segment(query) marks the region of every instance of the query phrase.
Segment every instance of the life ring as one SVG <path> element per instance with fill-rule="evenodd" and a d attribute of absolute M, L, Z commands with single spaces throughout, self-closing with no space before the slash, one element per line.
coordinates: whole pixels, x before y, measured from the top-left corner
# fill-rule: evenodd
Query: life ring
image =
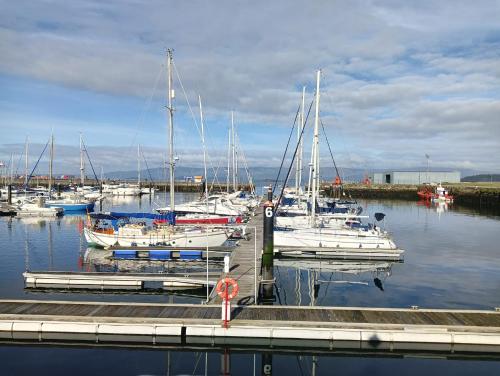
<path fill-rule="evenodd" d="M 232 299 L 237 296 L 237 295 L 239 291 L 239 287 L 236 281 L 237 280 L 231 279 L 233 278 L 226 277 L 226 278 L 219 280 L 219 281 L 216 286 L 216 291 L 219 296 L 223 299 L 231 300 Z M 229 293 L 229 290 L 232 286 L 232 289 Z M 227 287 L 227 292 L 226 290 Z"/>

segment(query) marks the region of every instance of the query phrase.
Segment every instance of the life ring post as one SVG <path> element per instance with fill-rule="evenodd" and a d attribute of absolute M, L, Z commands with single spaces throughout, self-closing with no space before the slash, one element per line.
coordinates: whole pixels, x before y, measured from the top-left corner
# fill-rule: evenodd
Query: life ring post
<path fill-rule="evenodd" d="M 216 291 L 219 296 L 222 300 L 222 315 L 221 319 L 224 328 L 228 328 L 231 314 L 230 301 L 238 295 L 239 289 L 238 283 L 234 279 L 229 277 L 226 277 L 220 280 L 219 280 L 216 286 Z"/>

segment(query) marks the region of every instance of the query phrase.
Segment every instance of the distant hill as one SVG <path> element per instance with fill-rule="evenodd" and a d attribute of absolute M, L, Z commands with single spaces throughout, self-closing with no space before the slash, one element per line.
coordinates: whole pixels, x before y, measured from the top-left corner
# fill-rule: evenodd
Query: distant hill
<path fill-rule="evenodd" d="M 477 175 L 467 176 L 461 179 L 462 182 L 500 182 L 500 174 L 479 174 Z"/>
<path fill-rule="evenodd" d="M 258 185 L 262 183 L 267 184 L 274 182 L 279 171 L 279 167 L 257 167 L 249 169 L 254 181 Z M 185 177 L 192 177 L 198 175 L 204 175 L 204 168 L 196 167 L 179 167 L 175 169 L 176 180 L 184 180 Z M 153 168 L 149 170 L 141 170 L 141 178 L 143 181 L 150 180 L 150 174 L 153 181 L 162 181 L 166 180 L 166 176 L 165 169 L 159 168 Z M 113 180 L 137 180 L 137 171 L 116 171 L 103 174 L 105 178 Z M 367 171 L 359 169 L 341 169 L 341 174 L 346 181 L 361 181 Z M 324 180 L 333 180 L 336 174 L 334 168 L 330 167 L 321 168 L 321 178 Z M 217 172 L 217 180 L 221 183 L 226 182 L 226 169 L 220 168 Z M 239 180 L 244 183 L 248 180 L 244 168 L 239 171 Z M 213 180 L 215 174 L 213 170 L 209 168 L 208 173 L 209 180 Z M 285 179 L 286 171 L 284 168 L 281 172 L 280 183 Z M 308 171 L 304 168 L 303 178 L 307 182 Z M 296 174 L 292 170 L 289 180 L 292 181 Z"/>

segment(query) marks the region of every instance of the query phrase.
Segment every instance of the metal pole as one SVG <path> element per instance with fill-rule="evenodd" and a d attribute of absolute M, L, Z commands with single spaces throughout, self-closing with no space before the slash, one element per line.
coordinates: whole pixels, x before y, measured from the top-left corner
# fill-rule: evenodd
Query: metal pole
<path fill-rule="evenodd" d="M 231 115 L 231 136 L 232 144 L 231 142 L 232 154 L 232 171 L 233 175 L 232 179 L 233 185 L 233 190 L 235 193 L 237 189 L 236 185 L 236 164 L 235 145 L 235 141 L 234 120 L 234 113 L 232 110 Z"/>
<path fill-rule="evenodd" d="M 51 197 L 52 193 L 52 186 L 53 172 L 53 168 L 54 148 L 54 137 L 52 133 L 51 138 L 51 145 L 50 154 L 49 173 L 48 193 L 49 198 Z"/>
<path fill-rule="evenodd" d="M 168 56 L 167 62 L 168 74 L 168 100 L 169 122 L 169 147 L 170 169 L 170 209 L 173 213 L 175 210 L 175 200 L 174 191 L 175 187 L 174 176 L 174 169 L 175 163 L 174 159 L 173 142 L 174 131 L 173 116 L 173 111 L 174 111 L 172 102 L 174 95 L 172 85 L 173 84 L 172 79 L 172 50 L 168 48 L 167 52 Z"/>
<path fill-rule="evenodd" d="M 319 164 L 319 112 L 320 92 L 319 92 L 321 72 L 320 70 L 317 71 L 316 92 L 315 119 L 314 133 L 313 142 L 313 156 L 312 158 L 313 162 L 312 173 L 313 171 L 312 184 L 312 201 L 311 205 L 312 209 L 310 220 L 312 226 L 314 226 L 316 221 L 315 215 L 316 211 L 316 207 L 317 191 L 319 188 L 318 176 Z"/>
<path fill-rule="evenodd" d="M 228 194 L 230 190 L 230 173 L 231 155 L 231 130 L 229 130 L 228 135 L 228 152 L 227 159 L 228 157 L 227 171 L 227 175 L 226 190 Z"/>
<path fill-rule="evenodd" d="M 208 192 L 207 175 L 206 148 L 204 126 L 203 110 L 202 108 L 201 95 L 199 95 L 199 100 L 200 118 L 202 139 L 203 151 L 204 173 L 204 186 L 206 209 L 207 218 L 209 214 Z M 209 259 L 208 236 L 208 227 L 206 230 L 206 274 L 206 301 L 208 304 L 209 298 Z"/>
<path fill-rule="evenodd" d="M 84 186 L 85 172 L 84 173 L 85 166 L 83 154 L 83 142 L 82 135 L 80 132 L 80 183 L 82 188 Z"/>
<path fill-rule="evenodd" d="M 256 234 L 257 230 L 256 226 L 253 228 L 254 232 L 254 304 L 257 304 L 258 300 L 258 292 L 257 273 L 257 238 Z"/>
<path fill-rule="evenodd" d="M 137 156 L 138 174 L 138 184 L 139 190 L 141 187 L 141 178 L 140 167 L 141 169 L 140 160 L 140 144 L 138 144 L 137 151 Z"/>

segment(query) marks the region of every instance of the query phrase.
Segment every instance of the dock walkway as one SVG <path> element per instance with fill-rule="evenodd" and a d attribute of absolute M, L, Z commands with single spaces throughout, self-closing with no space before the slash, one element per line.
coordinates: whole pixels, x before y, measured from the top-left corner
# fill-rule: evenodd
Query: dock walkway
<path fill-rule="evenodd" d="M 260 271 L 262 247 L 263 242 L 262 235 L 262 217 L 261 208 L 258 208 L 255 215 L 247 223 L 247 230 L 248 238 L 240 240 L 237 247 L 232 251 L 230 261 L 230 271 L 229 276 L 237 281 L 239 288 L 239 293 L 235 300 L 240 305 L 254 304 L 254 300 L 258 293 L 258 288 L 260 277 Z M 212 303 L 220 303 L 221 300 L 213 289 L 209 302 Z M 255 270 L 255 256 L 257 256 L 257 270 Z M 225 274 L 221 274 L 222 279 Z"/>
<path fill-rule="evenodd" d="M 70 340 L 75 341 L 113 343 L 133 342 L 151 345 L 164 343 L 191 344 L 210 344 L 254 345 L 276 347 L 285 346 L 336 349 L 343 348 L 374 349 L 388 351 L 415 349 L 421 346 L 427 350 L 458 352 L 500 352 L 500 311 L 407 309 L 389 309 L 338 307 L 255 306 L 236 306 L 232 308 L 230 329 L 221 328 L 221 305 L 194 305 L 122 303 L 0 300 L 0 338 L 4 340 L 24 340 L 45 341 Z"/>

